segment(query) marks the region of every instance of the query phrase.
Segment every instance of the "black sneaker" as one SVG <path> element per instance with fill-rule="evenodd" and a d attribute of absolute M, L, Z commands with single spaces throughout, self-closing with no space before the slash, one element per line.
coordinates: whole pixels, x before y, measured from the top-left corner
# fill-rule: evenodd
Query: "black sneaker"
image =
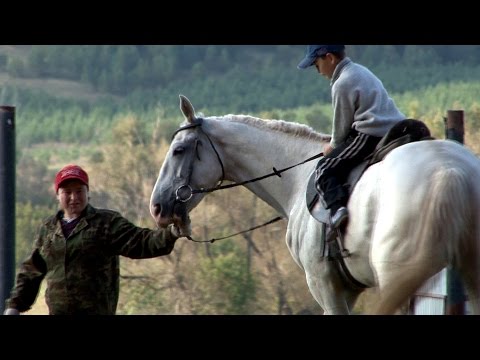
<path fill-rule="evenodd" d="M 341 226 L 348 218 L 348 210 L 346 207 L 342 206 L 331 216 L 331 223 L 332 227 L 337 228 Z"/>

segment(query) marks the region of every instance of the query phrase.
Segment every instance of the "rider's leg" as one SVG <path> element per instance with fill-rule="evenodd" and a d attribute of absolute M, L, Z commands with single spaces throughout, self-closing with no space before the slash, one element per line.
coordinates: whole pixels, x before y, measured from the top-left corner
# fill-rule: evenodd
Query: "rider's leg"
<path fill-rule="evenodd" d="M 347 188 L 344 185 L 351 169 L 362 161 L 373 152 L 381 138 L 371 136 L 353 131 L 345 142 L 333 149 L 331 153 L 324 157 L 317 167 L 316 174 L 316 189 L 323 198 L 327 209 L 330 209 L 332 224 L 335 227 L 340 226 L 348 217 L 348 212 L 346 207 L 349 193 Z"/>

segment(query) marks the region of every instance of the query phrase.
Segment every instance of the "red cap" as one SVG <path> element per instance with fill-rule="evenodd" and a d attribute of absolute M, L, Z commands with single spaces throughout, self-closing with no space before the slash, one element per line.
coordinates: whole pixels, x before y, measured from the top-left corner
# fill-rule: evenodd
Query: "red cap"
<path fill-rule="evenodd" d="M 82 168 L 77 165 L 69 164 L 64 167 L 56 174 L 55 181 L 55 192 L 57 193 L 60 186 L 64 181 L 72 179 L 76 179 L 81 181 L 88 187 L 88 181 L 89 183 L 88 175 Z"/>

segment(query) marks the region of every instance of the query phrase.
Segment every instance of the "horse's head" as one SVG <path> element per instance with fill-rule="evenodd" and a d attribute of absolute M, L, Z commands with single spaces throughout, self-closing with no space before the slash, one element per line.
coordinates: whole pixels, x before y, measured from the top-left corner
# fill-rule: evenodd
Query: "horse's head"
<path fill-rule="evenodd" d="M 165 227 L 172 222 L 179 228 L 182 235 L 190 235 L 190 227 L 189 212 L 199 204 L 205 193 L 191 193 L 197 189 L 213 187 L 223 176 L 223 164 L 212 140 L 202 128 L 203 119 L 196 116 L 193 106 L 187 98 L 180 94 L 180 108 L 185 118 L 179 129 L 174 133 L 171 144 L 161 168 L 150 199 L 150 212 L 159 227 Z"/>

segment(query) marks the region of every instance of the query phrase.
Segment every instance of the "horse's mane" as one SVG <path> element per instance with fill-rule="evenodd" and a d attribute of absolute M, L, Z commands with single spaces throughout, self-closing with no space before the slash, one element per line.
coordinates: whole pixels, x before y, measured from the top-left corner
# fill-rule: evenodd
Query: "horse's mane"
<path fill-rule="evenodd" d="M 239 115 L 229 114 L 221 117 L 217 116 L 208 117 L 209 119 L 227 121 L 242 123 L 262 129 L 267 129 L 273 131 L 278 131 L 295 136 L 302 137 L 318 141 L 329 142 L 332 136 L 316 132 L 314 129 L 307 125 L 283 120 L 273 119 L 263 119 L 248 115 Z"/>

